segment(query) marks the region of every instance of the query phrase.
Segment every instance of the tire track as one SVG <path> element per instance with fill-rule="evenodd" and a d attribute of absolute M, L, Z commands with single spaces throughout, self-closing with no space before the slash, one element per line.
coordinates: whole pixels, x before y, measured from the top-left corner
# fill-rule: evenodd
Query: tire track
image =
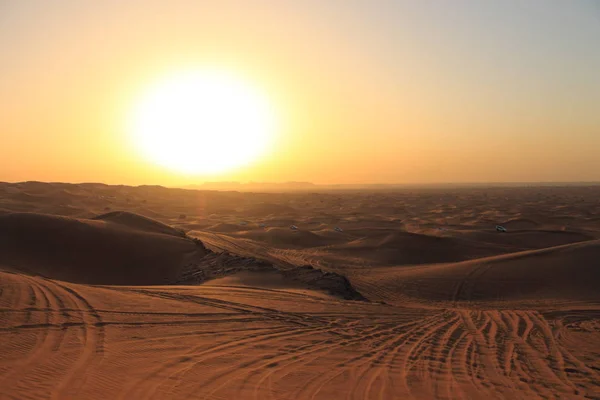
<path fill-rule="evenodd" d="M 327 323 L 329 320 L 307 314 L 290 312 L 286 312 L 275 309 L 264 307 L 250 305 L 195 295 L 174 294 L 166 292 L 158 292 L 140 289 L 127 289 L 125 290 L 140 293 L 150 296 L 185 302 L 190 302 L 202 305 L 238 312 L 263 316 L 267 318 L 286 323 L 291 323 L 302 326 L 310 326 L 310 324 L 320 324 Z"/>
<path fill-rule="evenodd" d="M 298 348 L 293 349 L 281 351 L 275 355 L 268 357 L 268 361 L 263 361 L 265 357 L 248 361 L 242 364 L 244 371 L 240 371 L 238 366 L 226 370 L 212 377 L 208 382 L 220 381 L 219 385 L 211 390 L 205 397 L 209 397 L 215 393 L 226 384 L 242 377 L 246 375 L 246 379 L 242 382 L 243 386 L 254 375 L 265 373 L 264 368 L 269 368 L 268 374 L 271 375 L 269 371 L 275 373 L 277 369 L 270 371 L 274 363 L 280 363 L 288 361 L 287 364 L 294 364 L 298 362 L 305 364 L 319 357 L 319 355 L 307 360 L 303 357 L 297 360 Z M 347 345 L 350 343 L 362 341 L 362 338 L 349 339 L 341 335 L 340 338 L 334 341 L 331 339 L 321 341 L 316 344 L 302 345 L 302 356 L 308 354 L 328 352 L 341 345 Z M 321 328 L 316 331 L 311 332 L 308 334 L 322 333 L 340 336 L 335 331 L 337 328 L 330 326 Z M 261 364 L 249 371 L 245 369 L 256 365 Z M 259 387 L 255 387 L 255 394 L 259 389 Z M 206 385 L 205 380 L 201 385 Z"/>
<path fill-rule="evenodd" d="M 30 375 L 30 372 L 40 365 L 40 360 L 45 361 L 49 358 L 49 355 L 58 350 L 64 339 L 65 333 L 62 329 L 50 329 L 49 324 L 53 322 L 54 317 L 60 308 L 60 303 L 54 295 L 38 282 L 38 278 L 31 278 L 23 275 L 19 275 L 23 280 L 27 282 L 30 295 L 29 300 L 29 308 L 26 314 L 26 320 L 31 323 L 32 317 L 32 309 L 41 308 L 48 311 L 41 313 L 43 320 L 41 326 L 48 325 L 39 332 L 36 337 L 36 341 L 32 349 L 24 360 L 16 363 L 0 380 L 0 390 L 6 394 L 10 393 L 11 383 L 18 383 L 18 380 Z"/>
<path fill-rule="evenodd" d="M 496 354 L 490 354 L 489 340 L 485 336 L 482 331 L 478 330 L 471 316 L 471 311 L 465 310 L 461 310 L 460 313 L 464 323 L 473 336 L 474 340 L 480 350 L 475 354 L 483 360 L 485 365 L 488 365 L 492 368 L 487 368 L 486 370 L 491 385 L 497 386 L 500 385 L 515 390 L 514 384 L 510 379 L 506 379 L 505 374 L 500 373 L 501 369 L 498 363 L 498 359 Z"/>
<path fill-rule="evenodd" d="M 430 349 L 429 344 L 434 344 L 436 336 L 440 334 L 446 326 L 453 326 L 460 317 L 454 312 L 443 312 L 434 323 L 424 327 L 419 331 L 412 335 L 407 351 L 403 354 L 401 370 L 402 379 L 407 392 L 412 395 L 412 385 L 408 382 L 412 371 L 416 369 L 416 375 L 421 377 L 430 375 L 426 366 L 427 360 L 424 360 L 421 356 Z"/>
<path fill-rule="evenodd" d="M 291 358 L 291 361 L 278 368 L 269 370 L 264 372 L 259 380 L 255 385 L 254 398 L 258 399 L 259 388 L 263 382 L 270 378 L 275 374 L 282 371 L 287 367 L 300 363 L 302 365 L 306 365 L 313 362 L 339 348 L 363 342 L 367 339 L 383 335 L 383 330 L 379 329 L 367 330 L 367 332 L 362 335 L 355 334 L 351 336 L 351 339 L 345 338 L 333 342 L 330 340 L 324 341 L 324 343 L 333 343 L 332 345 L 320 347 L 309 351 L 308 353 L 311 353 L 324 351 L 324 352 L 308 359 L 299 359 L 294 355 L 285 358 L 277 362 L 285 361 Z M 290 373 L 287 373 L 277 379 L 279 381 Z M 353 326 L 355 321 L 351 321 L 347 325 Z M 272 390 L 269 385 L 269 389 L 268 393 L 271 394 Z M 249 380 L 250 376 L 246 378 Z"/>
<path fill-rule="evenodd" d="M 209 350 L 199 352 L 204 346 L 197 347 L 189 352 L 183 357 L 184 361 L 176 360 L 160 367 L 145 378 L 141 379 L 121 393 L 120 398 L 133 396 L 139 399 L 139 386 L 145 381 L 162 374 L 169 370 L 172 371 L 165 380 L 170 380 L 176 375 L 182 374 L 192 369 L 198 364 L 208 358 L 210 354 L 226 351 L 232 351 L 244 345 L 254 344 L 272 339 L 272 335 L 284 335 L 292 337 L 308 332 L 315 332 L 315 324 L 323 326 L 324 319 L 297 313 L 287 313 L 263 307 L 249 306 L 244 304 L 192 295 L 185 295 L 134 289 L 124 289 L 150 296 L 185 302 L 190 302 L 256 316 L 274 320 L 285 325 L 300 325 L 302 329 L 295 329 L 287 327 L 280 327 L 278 331 L 256 339 L 256 333 L 240 339 L 235 342 L 217 346 Z M 149 395 L 153 394 L 163 383 L 156 384 L 142 393 Z M 198 363 L 193 360 L 199 356 L 206 356 Z"/>
<path fill-rule="evenodd" d="M 279 368 L 281 369 L 297 363 L 306 364 L 320 357 L 318 355 L 308 359 L 305 357 L 310 354 L 330 351 L 340 345 L 330 339 L 326 339 L 317 342 L 293 347 L 292 349 L 280 350 L 277 354 L 264 357 L 247 362 L 243 364 L 244 368 L 252 366 L 258 363 L 262 363 L 249 371 L 244 370 L 240 371 L 237 367 L 219 376 L 222 382 L 208 393 L 204 398 L 209 398 L 221 388 L 231 382 L 246 375 L 246 379 L 241 383 L 240 388 L 242 387 L 256 375 L 260 376 L 257 383 L 254 385 L 253 396 L 256 399 L 264 398 L 259 395 L 262 383 L 276 372 L 276 367 L 283 362 L 290 361 Z M 298 354 L 302 355 L 301 359 L 298 358 Z M 338 338 L 337 343 L 343 340 Z M 322 332 L 327 334 L 327 331 Z"/>
<path fill-rule="evenodd" d="M 46 280 L 46 282 L 61 290 L 74 305 L 78 309 L 84 323 L 81 326 L 83 338 L 83 348 L 81 354 L 52 392 L 51 399 L 61 399 L 71 397 L 73 393 L 78 393 L 85 384 L 89 369 L 94 364 L 97 357 L 103 357 L 105 336 L 103 320 L 90 303 L 81 295 L 77 291 L 66 285 L 55 281 Z"/>
<path fill-rule="evenodd" d="M 453 354 L 458 351 L 463 340 L 464 340 L 468 337 L 468 333 L 461 324 L 455 329 L 463 331 L 456 339 L 447 351 L 445 357 L 443 354 L 440 361 L 444 362 L 448 377 L 452 380 L 447 384 L 445 393 L 447 398 L 451 398 L 457 394 L 459 394 L 458 398 L 465 398 L 467 397 L 460 385 L 468 382 L 468 379 L 472 379 L 468 374 L 465 366 L 459 363 L 462 368 L 455 368 L 456 360 Z M 452 333 L 449 337 L 453 337 Z"/>
<path fill-rule="evenodd" d="M 202 382 L 203 385 L 212 384 L 216 381 L 220 382 L 217 387 L 213 389 L 204 397 L 209 397 L 226 384 L 248 373 L 246 369 L 255 365 L 263 360 L 268 359 L 264 362 L 264 366 L 272 365 L 273 363 L 278 362 L 285 361 L 286 350 L 275 355 L 267 358 L 264 356 L 260 358 L 247 361 L 241 364 L 242 369 L 240 372 L 240 366 L 228 369 L 213 376 L 207 381 Z M 333 334 L 330 327 L 322 327 L 318 328 L 314 328 L 308 331 L 288 336 L 281 335 L 276 337 L 277 340 L 294 338 L 295 339 L 307 336 L 311 336 L 317 334 Z M 208 358 L 204 358 L 195 362 L 186 372 L 190 371 L 204 362 Z M 314 344 L 299 346 L 304 349 L 309 349 L 316 345 Z M 287 351 L 297 355 L 300 350 L 296 348 Z M 331 341 L 331 339 L 327 339 L 318 343 L 327 343 Z M 310 354 L 313 350 L 309 350 L 302 354 Z M 280 357 L 281 361 L 276 361 L 272 359 Z M 255 345 L 256 343 L 251 344 Z"/>
<path fill-rule="evenodd" d="M 361 388 L 361 383 L 364 377 L 371 373 L 377 374 L 381 369 L 374 367 L 384 366 L 386 371 L 392 371 L 393 365 L 393 361 L 402 347 L 408 344 L 416 336 L 417 332 L 422 332 L 428 328 L 437 324 L 443 313 L 431 317 L 425 321 L 417 321 L 411 325 L 417 325 L 406 331 L 402 329 L 397 332 L 384 342 L 383 346 L 377 349 L 376 356 L 369 359 L 365 362 L 358 364 L 353 368 L 354 374 L 354 385 L 347 395 L 347 399 L 352 399 L 357 394 L 362 393 Z M 365 388 L 363 396 L 368 396 L 370 390 L 369 381 L 367 381 L 367 387 Z M 405 370 L 400 366 L 400 374 Z M 388 361 L 384 364 L 386 358 L 386 354 Z"/>
<path fill-rule="evenodd" d="M 301 329 L 286 327 L 282 327 L 273 332 L 260 336 L 256 334 L 248 335 L 234 342 L 230 342 L 219 345 L 207 350 L 201 351 L 206 345 L 199 346 L 173 361 L 162 366 L 149 375 L 145 378 L 140 380 L 135 384 L 119 396 L 119 398 L 150 398 L 154 395 L 164 382 L 173 380 L 176 375 L 183 374 L 209 359 L 214 358 L 246 346 L 250 346 L 269 341 L 282 337 L 291 338 L 315 333 L 315 328 L 309 328 Z M 171 369 L 171 373 L 160 381 L 144 387 L 140 386 L 143 382 L 164 374 Z"/>
<path fill-rule="evenodd" d="M 354 369 L 377 358 L 377 352 L 366 356 L 362 355 L 356 356 L 344 362 L 337 364 L 326 373 L 314 377 L 304 384 L 305 385 L 292 393 L 291 398 L 307 398 L 314 399 L 326 384 L 346 372 Z M 357 339 L 358 343 L 363 342 L 378 335 L 380 336 L 388 331 L 391 335 L 383 339 L 383 343 L 372 351 L 389 349 L 400 346 L 405 342 L 404 337 L 408 336 L 415 330 L 411 329 L 404 331 L 407 326 L 418 324 L 422 321 L 416 321 L 392 328 L 382 332 L 377 332 L 366 335 Z M 431 320 L 435 320 L 440 317 L 436 315 L 425 319 L 425 325 Z M 394 334 L 401 335 L 399 340 Z M 356 382 L 350 392 L 357 386 Z"/>

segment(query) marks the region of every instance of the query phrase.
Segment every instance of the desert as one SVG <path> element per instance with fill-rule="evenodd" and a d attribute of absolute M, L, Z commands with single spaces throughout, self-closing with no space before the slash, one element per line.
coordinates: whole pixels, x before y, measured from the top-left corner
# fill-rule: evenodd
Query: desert
<path fill-rule="evenodd" d="M 433 400 L 600 399 L 600 1 L 455 0 L 451 1 L 387 0 L 154 0 L 148 1 L 0 0 L 0 400 L 179 400 Z"/>
<path fill-rule="evenodd" d="M 0 183 L 0 397 L 8 399 L 152 399 L 467 399 L 600 398 L 600 187 L 595 185 L 338 190 L 267 193 L 179 189 L 151 186 L 25 182 Z M 496 224 L 506 228 L 506 232 L 495 231 Z"/>

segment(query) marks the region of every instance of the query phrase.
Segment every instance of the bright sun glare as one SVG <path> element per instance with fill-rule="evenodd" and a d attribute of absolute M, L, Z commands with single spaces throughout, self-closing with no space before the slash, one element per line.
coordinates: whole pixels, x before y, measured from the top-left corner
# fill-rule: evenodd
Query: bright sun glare
<path fill-rule="evenodd" d="M 136 105 L 132 113 L 130 131 L 135 146 L 150 160 L 169 169 L 192 174 L 215 174 L 248 164 L 264 153 L 271 142 L 274 134 L 276 117 L 271 105 L 266 97 L 250 84 L 225 73 L 212 71 L 194 71 L 173 76 L 158 83 L 150 88 Z"/>

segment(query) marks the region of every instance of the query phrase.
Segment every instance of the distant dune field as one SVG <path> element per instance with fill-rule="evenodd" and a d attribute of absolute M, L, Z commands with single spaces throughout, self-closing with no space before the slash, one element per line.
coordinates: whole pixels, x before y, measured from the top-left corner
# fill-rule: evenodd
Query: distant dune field
<path fill-rule="evenodd" d="M 600 187 L 407 188 L 394 190 L 279 193 L 247 193 L 104 185 L 29 182 L 0 184 L 0 399 L 571 399 L 600 399 Z M 496 224 L 508 229 L 498 233 Z"/>

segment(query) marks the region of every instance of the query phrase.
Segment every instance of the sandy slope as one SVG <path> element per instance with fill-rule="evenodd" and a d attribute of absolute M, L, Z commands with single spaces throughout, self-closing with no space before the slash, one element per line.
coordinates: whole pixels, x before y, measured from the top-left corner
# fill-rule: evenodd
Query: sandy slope
<path fill-rule="evenodd" d="M 273 289 L 233 286 L 167 287 L 92 287 L 2 272 L 2 331 L 1 392 L 8 398 L 323 398 L 578 398 L 599 396 L 600 365 L 597 345 L 600 340 L 600 313 L 597 309 L 537 310 L 480 310 L 465 308 L 403 308 L 360 302 L 348 302 L 317 295 Z"/>
<path fill-rule="evenodd" d="M 102 218 L 94 220 L 71 218 L 32 213 L 14 213 L 0 216 L 0 260 L 6 265 L 50 277 L 74 282 L 100 284 L 151 284 L 168 283 L 176 278 L 183 265 L 204 255 L 204 249 L 197 246 L 192 241 L 176 235 L 175 230 L 163 225 L 166 233 L 158 232 L 159 224 L 147 227 L 143 223 L 150 220 L 139 217 L 137 223 L 125 223 Z"/>
<path fill-rule="evenodd" d="M 600 291 L 597 286 L 600 281 L 600 239 L 580 243 L 558 246 L 545 249 L 526 251 L 462 262 L 397 268 L 374 268 L 367 271 L 355 272 L 352 276 L 356 287 L 368 297 L 382 298 L 391 303 L 403 304 L 414 301 L 419 302 L 461 305 L 490 307 L 490 303 L 500 307 L 528 307 L 537 304 L 543 307 L 552 307 L 554 302 L 567 301 L 589 304 L 600 305 Z"/>
<path fill-rule="evenodd" d="M 563 188 L 475 189 L 440 192 L 249 194 L 187 191 L 152 187 L 26 183 L 0 186 L 0 398 L 144 399 L 148 398 L 361 399 L 463 399 L 600 398 L 600 203 L 600 188 Z M 497 234 L 492 227 L 500 222 L 510 229 L 507 234 Z M 300 227 L 299 231 L 288 230 L 292 222 Z"/>

